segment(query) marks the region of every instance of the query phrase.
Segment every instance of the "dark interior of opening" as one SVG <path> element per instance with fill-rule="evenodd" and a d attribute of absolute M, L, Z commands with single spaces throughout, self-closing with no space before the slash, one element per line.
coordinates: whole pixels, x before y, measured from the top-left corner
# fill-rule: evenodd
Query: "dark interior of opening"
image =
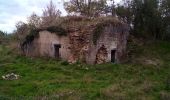
<path fill-rule="evenodd" d="M 115 63 L 115 56 L 116 50 L 111 50 L 111 62 Z"/>
<path fill-rule="evenodd" d="M 59 44 L 55 44 L 54 47 L 54 51 L 55 49 L 54 54 L 55 58 L 60 58 L 59 50 L 61 47 L 61 45 Z"/>

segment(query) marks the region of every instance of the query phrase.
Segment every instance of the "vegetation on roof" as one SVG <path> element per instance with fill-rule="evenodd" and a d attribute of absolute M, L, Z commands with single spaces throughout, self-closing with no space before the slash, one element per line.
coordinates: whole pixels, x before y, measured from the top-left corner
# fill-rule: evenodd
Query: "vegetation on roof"
<path fill-rule="evenodd" d="M 92 34 L 93 34 L 93 43 L 96 44 L 98 39 L 99 39 L 100 36 L 104 29 L 104 27 L 110 24 L 114 25 L 114 26 L 119 24 L 121 23 L 117 18 L 111 17 L 103 17 L 95 18 L 91 19 L 86 17 L 70 16 L 66 17 L 61 17 L 58 21 L 57 20 L 58 24 L 52 26 L 48 26 L 48 27 L 42 29 L 38 29 L 34 27 L 29 29 L 29 34 L 27 35 L 22 43 L 23 47 L 26 43 L 27 44 L 31 43 L 34 39 L 35 37 L 36 39 L 39 35 L 39 31 L 47 30 L 48 31 L 57 35 L 62 36 L 64 35 L 65 37 L 68 33 L 70 28 L 71 29 L 76 29 L 74 30 L 85 28 L 87 26 L 91 26 L 91 25 L 95 27 Z"/>
<path fill-rule="evenodd" d="M 93 34 L 93 42 L 96 46 L 97 41 L 99 38 L 104 29 L 104 27 L 111 24 L 111 25 L 116 26 L 117 26 L 123 23 L 124 22 L 119 21 L 117 18 L 113 17 L 105 17 L 91 18 L 79 16 L 69 16 L 65 17 L 61 17 L 60 20 L 59 18 L 56 24 L 58 24 L 59 27 L 60 25 L 63 29 L 67 30 L 72 29 L 77 30 L 82 29 L 88 26 L 92 26 L 95 27 L 92 34 Z M 89 31 L 90 29 L 92 27 L 89 27 Z"/>
<path fill-rule="evenodd" d="M 101 32 L 102 34 L 103 27 L 104 27 L 109 24 L 111 24 L 115 25 L 121 22 L 119 21 L 115 18 L 111 17 L 102 17 L 91 19 L 87 17 L 70 16 L 66 16 L 68 17 L 62 17 L 58 19 L 56 24 L 52 26 L 48 26 L 47 28 L 41 29 L 31 28 L 28 35 L 25 38 L 23 42 L 23 44 L 31 43 L 34 39 L 36 37 L 38 37 L 39 30 L 40 31 L 46 30 L 52 33 L 56 33 L 55 34 L 60 36 L 64 35 L 68 35 L 67 34 L 70 28 L 77 30 L 77 29 L 84 28 L 89 25 L 92 25 L 96 27 L 93 32 L 93 38 L 94 36 L 93 41 L 95 45 L 97 41 L 97 40 L 100 36 Z"/>
<path fill-rule="evenodd" d="M 22 46 L 23 46 L 30 43 L 35 39 L 33 38 L 37 38 L 39 35 L 39 31 L 47 30 L 48 31 L 52 33 L 56 33 L 55 34 L 60 36 L 65 35 L 67 35 L 67 31 L 64 29 L 60 27 L 55 26 L 51 26 L 49 27 L 48 27 L 42 30 L 42 29 L 31 28 L 29 31 L 29 33 L 25 38 L 22 44 Z"/>
<path fill-rule="evenodd" d="M 60 36 L 63 35 L 67 35 L 67 31 L 64 29 L 60 27 L 54 26 L 50 26 L 52 27 L 48 27 L 46 30 L 52 33 L 54 33 Z"/>

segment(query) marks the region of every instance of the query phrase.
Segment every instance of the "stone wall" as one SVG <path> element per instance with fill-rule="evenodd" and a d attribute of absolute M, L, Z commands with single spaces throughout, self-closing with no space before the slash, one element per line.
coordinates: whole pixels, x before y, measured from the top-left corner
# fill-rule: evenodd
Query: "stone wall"
<path fill-rule="evenodd" d="M 111 24 L 110 26 L 106 26 L 101 34 L 101 35 L 97 41 L 96 46 L 93 42 L 91 38 L 91 40 L 89 48 L 89 52 L 87 56 L 87 63 L 93 64 L 97 61 L 94 60 L 96 60 L 96 56 L 99 49 L 103 46 L 106 48 L 107 52 L 107 57 L 105 62 L 110 62 L 111 60 L 111 50 L 113 49 L 117 49 L 117 42 L 116 38 L 117 40 L 116 35 L 117 33 L 115 31 L 113 26 Z M 92 39 L 92 36 L 91 37 Z"/>
<path fill-rule="evenodd" d="M 69 36 L 70 38 L 70 44 L 71 52 L 72 56 L 70 62 L 80 61 L 83 62 L 90 64 L 94 64 L 96 63 L 98 64 L 107 62 L 111 62 L 111 51 L 113 50 L 117 51 L 115 53 L 115 62 L 117 63 L 121 62 L 122 57 L 125 55 L 126 51 L 126 45 L 128 33 L 128 30 L 126 25 L 120 23 L 115 26 L 112 25 L 112 24 L 105 26 L 100 36 L 97 40 L 97 42 L 95 45 L 93 42 L 93 31 L 95 27 L 95 26 L 84 27 L 83 29 L 74 31 L 75 32 L 71 32 Z M 106 48 L 106 50 L 101 50 L 102 48 Z"/>
<path fill-rule="evenodd" d="M 31 56 L 33 56 L 31 55 L 38 56 L 51 57 L 55 57 L 55 53 L 54 55 L 55 51 L 54 46 L 56 44 L 60 44 L 61 46 L 61 48 L 59 50 L 60 57 L 64 60 L 68 60 L 68 59 L 70 55 L 70 46 L 69 42 L 70 42 L 69 38 L 66 36 L 59 36 L 54 33 L 51 33 L 47 31 L 43 31 L 39 32 L 39 37 L 34 39 L 34 40 L 30 45 L 29 43 L 29 48 L 27 48 L 27 52 L 28 51 L 30 52 L 26 54 Z"/>
<path fill-rule="evenodd" d="M 120 63 L 125 57 L 126 53 L 126 49 L 128 33 L 128 27 L 124 24 L 120 22 L 114 25 L 112 24 L 108 24 L 104 26 L 103 30 L 100 34 L 100 36 L 97 40 L 95 45 L 93 39 L 93 32 L 96 26 L 95 24 L 91 25 L 78 29 L 74 29 L 68 32 L 67 36 L 58 36 L 57 34 L 48 32 L 49 31 L 43 31 L 39 32 L 39 37 L 34 39 L 33 43 L 27 44 L 26 54 L 32 56 L 37 56 L 54 57 L 55 53 L 54 45 L 56 44 L 60 44 L 62 46 L 59 50 L 59 52 L 61 59 L 69 61 L 70 63 L 74 63 L 78 61 L 90 64 L 99 64 L 109 62 L 111 62 L 111 55 L 112 55 L 111 51 L 113 50 L 117 51 L 115 53 L 115 61 L 116 63 Z"/>

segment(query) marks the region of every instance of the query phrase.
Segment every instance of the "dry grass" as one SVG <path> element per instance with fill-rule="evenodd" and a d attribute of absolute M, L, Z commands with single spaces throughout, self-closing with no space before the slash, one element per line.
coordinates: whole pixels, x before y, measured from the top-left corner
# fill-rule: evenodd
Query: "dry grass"
<path fill-rule="evenodd" d="M 117 100 L 126 100 L 126 94 L 125 94 L 120 86 L 121 85 L 115 84 L 112 85 L 107 87 L 103 89 L 101 89 L 101 95 L 105 97 L 103 98 L 107 98 Z"/>
<path fill-rule="evenodd" d="M 82 81 L 83 83 L 88 84 L 92 84 L 90 83 L 95 82 L 95 79 L 91 78 L 93 77 L 87 74 L 83 76 Z"/>

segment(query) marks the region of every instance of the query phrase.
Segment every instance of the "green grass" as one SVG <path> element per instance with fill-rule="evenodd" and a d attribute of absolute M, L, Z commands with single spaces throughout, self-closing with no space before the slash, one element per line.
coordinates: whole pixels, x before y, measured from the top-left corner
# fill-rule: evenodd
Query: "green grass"
<path fill-rule="evenodd" d="M 58 61 L 54 59 L 32 58 L 25 57 L 13 54 L 9 47 L 0 45 L 0 76 L 10 73 L 18 74 L 22 77 L 18 80 L 4 80 L 0 77 L 0 100 L 8 100 L 12 99 L 21 100 L 29 100 L 46 99 L 51 100 L 51 99 L 82 100 L 92 100 L 96 99 L 101 100 L 105 99 L 106 100 L 157 100 L 161 99 L 166 100 L 170 99 L 170 43 L 166 42 L 156 42 L 154 43 L 146 44 L 142 46 L 139 46 L 135 44 L 130 44 L 129 46 L 131 49 L 131 57 L 127 63 L 123 64 L 111 64 L 111 63 L 99 65 L 92 65 L 76 64 L 68 65 L 62 61 Z M 152 61 L 156 60 L 156 64 L 148 64 L 143 62 L 147 59 L 152 60 Z"/>

